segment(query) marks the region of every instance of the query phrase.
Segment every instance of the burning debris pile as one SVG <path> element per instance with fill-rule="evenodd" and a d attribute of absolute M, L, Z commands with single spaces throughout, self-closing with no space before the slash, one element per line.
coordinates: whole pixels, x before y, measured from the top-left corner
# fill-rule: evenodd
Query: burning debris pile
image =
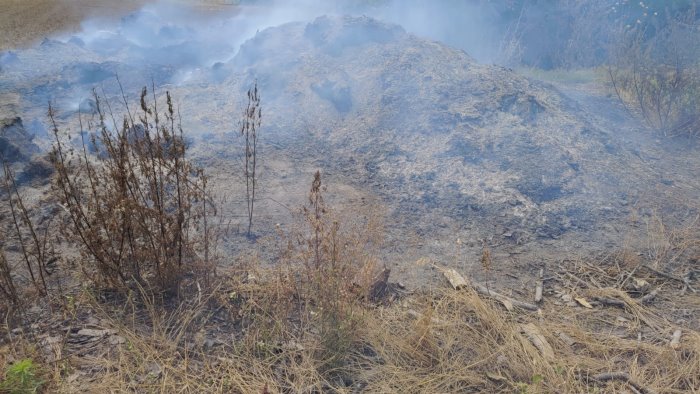
<path fill-rule="evenodd" d="M 47 132 L 43 128 L 47 100 L 53 101 L 60 121 L 75 122 L 77 112 L 92 114 L 91 89 L 117 103 L 123 100 L 113 75 L 118 74 L 126 92 L 137 92 L 144 84 L 160 86 L 184 100 L 181 107 L 184 126 L 200 145 L 215 148 L 195 150 L 201 159 L 229 169 L 236 148 L 230 145 L 240 99 L 253 81 L 258 80 L 266 116 L 261 142 L 268 156 L 288 171 L 284 183 L 301 190 L 307 175 L 319 167 L 356 190 L 380 196 L 390 215 L 393 230 L 443 239 L 462 237 L 470 247 L 479 248 L 485 242 L 510 247 L 572 235 L 595 246 L 612 234 L 592 234 L 606 227 L 601 224 L 629 216 L 632 203 L 649 188 L 662 187 L 664 193 L 675 193 L 674 182 L 686 182 L 688 168 L 680 172 L 650 167 L 648 157 L 662 155 L 653 141 L 641 137 L 627 138 L 633 127 L 621 128 L 596 111 L 624 117 L 623 110 L 606 103 L 586 108 L 552 86 L 534 81 L 504 67 L 480 64 L 463 51 L 411 35 L 402 28 L 367 17 L 323 16 L 309 22 L 292 22 L 259 31 L 235 52 L 242 36 L 223 39 L 188 26 L 180 27 L 145 11 L 123 19 L 113 31 L 89 31 L 61 40 L 46 40 L 36 48 L 3 54 L 0 88 L 21 93 L 20 109 L 30 133 L 41 136 Z M 231 19 L 212 22 L 204 31 L 235 32 Z M 275 190 L 277 169 L 269 167 L 264 188 Z M 283 202 L 294 206 L 299 202 L 291 199 Z"/>
<path fill-rule="evenodd" d="M 624 207 L 648 174 L 628 170 L 641 160 L 609 130 L 603 130 L 591 121 L 592 115 L 551 86 L 529 80 L 506 68 L 479 64 L 462 51 L 410 35 L 397 26 L 382 23 L 367 17 L 323 17 L 309 23 L 292 23 L 262 31 L 242 46 L 240 52 L 224 66 L 230 77 L 212 91 L 218 96 L 239 95 L 251 80 L 257 79 L 265 98 L 267 140 L 286 141 L 288 148 L 332 171 L 349 176 L 361 188 L 370 188 L 384 198 L 397 221 L 417 226 L 419 235 L 434 232 L 435 221 L 446 219 L 449 230 L 472 231 L 475 238 L 502 234 L 506 244 L 517 244 L 542 238 L 555 239 L 572 230 L 592 231 L 598 220 L 624 214 Z M 206 106 L 203 99 L 197 106 Z"/>

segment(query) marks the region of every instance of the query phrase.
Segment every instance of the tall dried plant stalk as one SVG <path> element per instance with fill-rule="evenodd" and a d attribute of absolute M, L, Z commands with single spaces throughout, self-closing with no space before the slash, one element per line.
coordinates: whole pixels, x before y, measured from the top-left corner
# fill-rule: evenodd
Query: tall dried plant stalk
<path fill-rule="evenodd" d="M 14 174 L 11 168 L 4 158 L 0 157 L 3 169 L 2 186 L 7 196 L 7 200 L 13 232 L 8 236 L 14 238 L 18 243 L 22 258 L 33 285 L 40 295 L 44 295 L 49 291 L 45 276 L 47 263 L 53 256 L 53 249 L 48 241 L 48 227 L 50 222 L 46 224 L 42 232 L 31 219 L 30 211 L 25 204 L 24 199 L 15 180 Z M 2 268 L 5 282 L 8 290 L 13 291 L 11 272 L 5 255 L 1 263 L 8 266 Z"/>
<path fill-rule="evenodd" d="M 260 97 L 256 81 L 253 88 L 249 89 L 247 93 L 248 103 L 241 124 L 241 134 L 244 138 L 244 174 L 246 182 L 246 196 L 248 219 L 248 228 L 247 233 L 250 238 L 252 231 L 253 218 L 256 195 L 257 180 L 258 144 L 258 134 L 261 124 L 261 108 Z"/>

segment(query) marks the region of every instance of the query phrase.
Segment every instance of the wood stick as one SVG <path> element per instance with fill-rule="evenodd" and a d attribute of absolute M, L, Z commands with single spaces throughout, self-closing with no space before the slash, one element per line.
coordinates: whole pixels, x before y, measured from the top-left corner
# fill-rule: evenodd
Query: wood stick
<path fill-rule="evenodd" d="M 677 281 L 684 284 L 687 282 L 681 278 L 671 274 L 655 269 L 646 264 L 642 264 L 642 267 L 658 275 L 659 276 L 669 279 Z"/>
<path fill-rule="evenodd" d="M 658 293 L 658 292 L 656 289 L 644 296 L 640 299 L 640 303 L 645 304 L 650 302 L 655 298 Z"/>
<path fill-rule="evenodd" d="M 617 307 L 625 309 L 624 308 L 626 307 L 626 303 L 624 301 L 620 300 L 602 297 L 595 297 L 594 299 L 600 303 L 604 305 Z"/>
<path fill-rule="evenodd" d="M 521 331 L 540 352 L 545 359 L 550 360 L 554 360 L 554 352 L 551 346 L 544 337 L 539 330 L 537 326 L 531 323 L 521 325 Z"/>
<path fill-rule="evenodd" d="M 680 329 L 676 329 L 678 330 L 675 330 L 672 336 L 672 338 L 670 342 L 670 346 L 674 349 L 678 349 L 680 346 L 680 340 L 682 335 L 682 331 Z"/>
<path fill-rule="evenodd" d="M 541 268 L 539 272 L 539 278 L 536 285 L 535 294 L 535 303 L 539 303 L 542 301 L 543 293 L 543 282 L 544 268 Z"/>
<path fill-rule="evenodd" d="M 590 287 L 587 282 L 583 281 L 582 279 L 575 275 L 569 272 L 565 272 L 568 276 L 577 281 L 576 285 L 581 285 L 581 287 L 585 289 Z"/>
<path fill-rule="evenodd" d="M 485 286 L 478 283 L 472 283 L 472 287 L 474 288 L 477 293 L 494 298 L 502 302 L 510 302 L 514 306 L 519 308 L 534 311 L 536 311 L 540 308 L 536 305 L 517 300 L 493 291 L 489 289 Z"/>
<path fill-rule="evenodd" d="M 486 286 L 475 282 L 471 282 L 466 279 L 454 269 L 443 268 L 434 264 L 433 266 L 442 272 L 455 290 L 460 290 L 466 287 L 470 286 L 479 294 L 493 298 L 507 305 L 510 304 L 519 308 L 534 311 L 536 311 L 540 308 L 536 305 L 517 300 L 488 289 Z"/>
<path fill-rule="evenodd" d="M 459 290 L 468 286 L 467 280 L 460 274 L 456 270 L 449 268 L 451 269 L 442 269 L 443 274 L 448 280 L 450 284 L 455 290 Z"/>
<path fill-rule="evenodd" d="M 602 382 L 613 380 L 618 380 L 623 381 L 627 383 L 632 387 L 638 391 L 644 394 L 655 394 L 655 392 L 651 390 L 644 387 L 640 384 L 631 378 L 629 374 L 625 372 L 613 372 L 609 373 L 603 373 L 592 376 L 593 379 Z"/>

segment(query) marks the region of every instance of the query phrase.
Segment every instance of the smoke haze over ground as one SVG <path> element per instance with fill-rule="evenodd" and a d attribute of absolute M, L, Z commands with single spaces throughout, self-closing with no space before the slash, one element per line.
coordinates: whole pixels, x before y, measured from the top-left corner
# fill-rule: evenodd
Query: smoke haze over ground
<path fill-rule="evenodd" d="M 131 67 L 167 66 L 172 77 L 161 82 L 179 83 L 185 81 L 193 70 L 210 68 L 233 57 L 241 44 L 265 28 L 295 21 L 310 21 L 321 15 L 351 13 L 357 15 L 364 14 L 401 25 L 410 33 L 448 43 L 466 51 L 483 62 L 495 59 L 496 42 L 502 29 L 494 24 L 494 16 L 489 14 L 486 7 L 460 2 L 439 3 L 435 2 L 404 1 L 361 6 L 346 2 L 306 1 L 263 2 L 262 5 L 234 7 L 218 15 L 212 13 L 198 14 L 186 6 L 163 2 L 146 5 L 142 10 L 115 21 L 102 18 L 82 22 L 82 32 L 55 37 L 61 44 L 56 50 L 72 50 L 76 56 L 68 58 L 47 53 L 49 42 L 44 42 L 42 53 L 46 58 L 18 59 L 15 52 L 4 53 L 0 59 L 0 67 L 7 72 L 21 72 L 23 77 L 32 78 L 61 72 L 61 65 L 82 60 L 102 62 L 116 60 Z M 103 76 L 99 72 L 84 79 L 88 83 L 101 82 Z"/>
<path fill-rule="evenodd" d="M 459 2 L 444 3 L 412 1 L 378 2 L 333 2 L 304 0 L 300 1 L 273 1 L 242 7 L 223 7 L 221 12 L 202 12 L 185 5 L 162 2 L 146 5 L 140 10 L 117 20 L 102 18 L 83 21 L 81 32 L 48 38 L 37 46 L 23 51 L 6 51 L 0 55 L 0 70 L 4 75 L 0 84 L 4 92 L 21 92 L 23 112 L 44 107 L 49 100 L 54 101 L 59 110 L 76 111 L 83 102 L 88 110 L 91 89 L 98 86 L 108 94 L 116 94 L 115 74 L 120 75 L 123 82 L 139 85 L 152 79 L 159 86 L 186 83 L 194 76 L 218 83 L 227 75 L 222 66 L 234 57 L 241 44 L 266 28 L 296 21 L 310 21 L 323 14 L 344 14 L 367 15 L 399 24 L 409 32 L 455 45 L 482 60 L 489 61 L 495 58 L 493 42 L 500 33 L 488 14 L 486 7 Z M 27 123 L 36 124 L 38 117 Z"/>

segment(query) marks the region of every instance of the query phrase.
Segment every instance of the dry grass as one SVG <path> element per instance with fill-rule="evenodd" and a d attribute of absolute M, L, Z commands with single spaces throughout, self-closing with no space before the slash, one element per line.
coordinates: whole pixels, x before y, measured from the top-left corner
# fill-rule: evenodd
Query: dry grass
<path fill-rule="evenodd" d="M 30 358 L 38 365 L 46 392 L 277 393 L 389 393 L 490 392 L 494 393 L 585 392 L 700 393 L 700 335 L 697 323 L 674 314 L 680 309 L 699 310 L 700 298 L 678 272 L 693 268 L 688 256 L 697 256 L 698 242 L 692 242 L 696 222 L 676 231 L 667 228 L 655 219 L 650 221 L 649 250 L 639 255 L 626 250 L 594 260 L 577 260 L 545 279 L 545 298 L 537 312 L 505 308 L 503 303 L 482 297 L 470 288 L 454 291 L 445 286 L 413 293 L 398 291 L 383 281 L 377 255 L 381 228 L 370 216 L 345 219 L 325 204 L 321 175 L 315 174 L 307 206 L 298 213 L 299 224 L 288 233 L 278 233 L 277 242 L 283 246 L 278 263 L 273 266 L 251 259 L 222 273 L 211 286 L 178 300 L 139 287 L 124 293 L 107 293 L 85 286 L 62 311 L 70 326 L 64 331 L 27 325 L 23 334 L 12 333 L 0 348 L 0 367 L 6 370 L 11 362 Z M 79 330 L 89 317 L 105 335 L 84 343 Z M 680 343 L 671 346 L 672 333 L 681 330 Z M 645 301 L 653 291 L 657 297 Z"/>
<path fill-rule="evenodd" d="M 125 343 L 83 356 L 61 353 L 63 363 L 45 362 L 43 369 L 50 382 L 49 391 L 136 392 L 306 393 L 327 392 L 506 392 L 624 392 L 632 387 L 622 380 L 598 381 L 596 374 L 623 371 L 646 392 L 686 393 L 700 391 L 700 334 L 685 327 L 679 349 L 668 345 L 674 325 L 620 291 L 607 289 L 580 293 L 586 297 L 601 296 L 616 297 L 625 303 L 624 309 L 596 307 L 592 310 L 544 303 L 541 313 L 510 312 L 468 289 L 462 291 L 442 290 L 412 295 L 385 306 L 362 305 L 354 317 L 358 321 L 341 356 L 329 368 L 326 337 L 316 309 L 298 300 L 285 306 L 275 305 L 293 294 L 289 283 L 280 279 L 278 269 L 256 270 L 256 280 L 232 276 L 209 294 L 168 312 L 161 306 L 138 302 L 122 307 L 123 315 L 93 299 L 84 306 L 96 309 L 106 327 L 115 330 Z M 553 357 L 540 352 L 523 333 L 522 326 L 532 322 L 553 349 Z M 39 353 L 28 340 L 12 342 L 16 359 Z M 687 299 L 700 307 L 700 299 L 694 294 Z M 640 330 L 647 332 L 640 341 L 636 337 Z M 209 337 L 216 338 L 213 345 L 207 342 Z M 94 371 L 82 376 L 80 370 Z"/>

